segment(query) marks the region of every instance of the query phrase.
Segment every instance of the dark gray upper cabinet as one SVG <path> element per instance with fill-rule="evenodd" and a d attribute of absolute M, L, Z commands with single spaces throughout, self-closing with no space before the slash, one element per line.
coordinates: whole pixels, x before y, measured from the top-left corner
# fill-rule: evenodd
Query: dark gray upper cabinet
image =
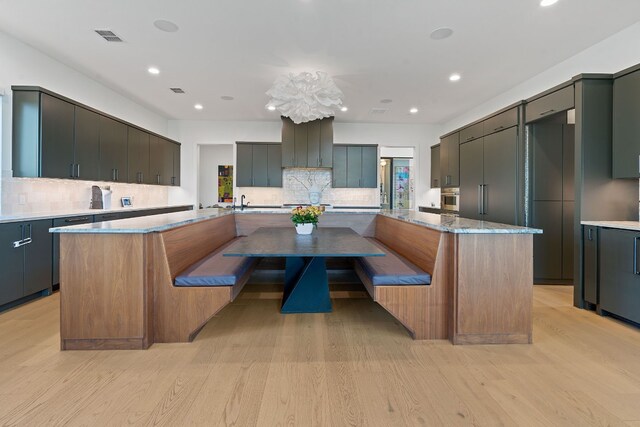
<path fill-rule="evenodd" d="M 150 134 L 141 130 L 130 126 L 128 127 L 127 148 L 128 159 L 127 166 L 127 182 L 134 183 L 153 183 L 152 178 L 150 181 L 149 164 L 149 148 Z"/>
<path fill-rule="evenodd" d="M 440 144 L 431 147 L 430 168 L 430 188 L 440 188 Z"/>
<path fill-rule="evenodd" d="M 332 167 L 333 151 L 333 118 L 326 118 L 299 124 L 295 124 L 290 118 L 282 117 L 283 126 L 282 131 L 282 167 Z"/>
<path fill-rule="evenodd" d="M 613 94 L 613 178 L 640 178 L 640 70 L 633 72 L 614 79 Z"/>
<path fill-rule="evenodd" d="M 531 101 L 525 105 L 525 114 L 526 122 L 529 123 L 552 115 L 564 111 L 574 108 L 574 85 L 570 85 L 555 91 Z"/>
<path fill-rule="evenodd" d="M 87 109 L 75 105 L 74 166 L 74 177 L 79 179 L 88 180 L 100 180 L 100 115 Z"/>
<path fill-rule="evenodd" d="M 100 130 L 100 179 L 104 181 L 123 182 L 127 182 L 127 125 L 106 116 L 100 116 L 99 124 Z"/>
<path fill-rule="evenodd" d="M 483 130 L 485 135 L 497 132 L 518 125 L 518 108 L 514 107 L 503 112 L 490 117 L 484 121 L 484 126 Z"/>
<path fill-rule="evenodd" d="M 590 226 L 583 226 L 583 253 L 584 259 L 583 263 L 584 271 L 584 299 L 591 304 L 599 304 L 599 289 L 598 266 L 599 262 L 598 257 L 598 227 Z"/>
<path fill-rule="evenodd" d="M 376 145 L 334 145 L 333 150 L 333 175 L 332 186 L 335 188 L 376 188 L 378 175 L 378 154 Z"/>
<path fill-rule="evenodd" d="M 180 186 L 181 162 L 181 145 L 177 143 L 173 143 L 172 146 L 173 157 L 172 155 L 173 163 L 173 175 L 171 181 L 171 185 L 176 186 Z"/>
<path fill-rule="evenodd" d="M 480 123 L 473 124 L 461 130 L 459 140 L 460 143 L 464 143 L 480 137 L 484 136 L 484 122 L 478 122 Z"/>
<path fill-rule="evenodd" d="M 460 183 L 460 156 L 459 152 L 460 136 L 460 132 L 456 132 L 441 139 L 440 148 L 440 163 L 441 187 L 459 187 Z"/>
<path fill-rule="evenodd" d="M 149 167 L 150 171 L 147 183 L 162 185 L 172 185 L 172 179 L 174 175 L 173 168 L 174 143 L 154 135 L 149 135 Z"/>
<path fill-rule="evenodd" d="M 241 143 L 239 142 L 235 144 L 237 148 L 236 155 L 236 185 L 239 187 L 282 187 L 282 159 L 281 144 L 253 143 Z"/>
<path fill-rule="evenodd" d="M 48 289 L 52 288 L 52 237 L 48 230 L 52 224 L 52 220 L 31 221 L 0 224 L 0 270 L 3 276 L 0 282 L 0 305 Z"/>
<path fill-rule="evenodd" d="M 41 169 L 41 176 L 52 178 L 71 178 L 75 177 L 74 164 L 74 114 L 75 110 L 73 104 L 43 93 L 41 97 L 41 148 L 42 152 Z"/>
<path fill-rule="evenodd" d="M 640 263 L 638 259 L 639 253 L 638 246 L 640 238 L 640 233 L 624 230 L 601 228 L 599 235 L 599 296 L 601 309 L 635 322 L 640 323 L 640 307 L 638 303 L 640 299 Z"/>
<path fill-rule="evenodd" d="M 12 161 L 13 175 L 19 177 L 39 177 L 113 181 L 170 185 L 180 185 L 180 145 L 174 142 L 146 131 L 42 88 L 33 86 L 13 86 Z M 153 173 L 150 167 L 149 136 L 158 142 L 159 150 L 154 151 Z"/>

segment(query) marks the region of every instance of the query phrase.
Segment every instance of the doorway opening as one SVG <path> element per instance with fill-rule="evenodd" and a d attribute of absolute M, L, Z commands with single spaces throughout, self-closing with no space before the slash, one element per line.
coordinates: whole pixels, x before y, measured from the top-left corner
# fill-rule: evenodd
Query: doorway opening
<path fill-rule="evenodd" d="M 414 170 L 413 147 L 381 147 L 380 170 L 380 201 L 382 209 L 413 209 L 414 205 Z"/>

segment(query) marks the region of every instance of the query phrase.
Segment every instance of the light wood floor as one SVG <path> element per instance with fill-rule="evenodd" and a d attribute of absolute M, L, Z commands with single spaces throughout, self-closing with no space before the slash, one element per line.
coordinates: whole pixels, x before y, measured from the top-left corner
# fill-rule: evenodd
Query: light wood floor
<path fill-rule="evenodd" d="M 539 286 L 535 288 L 534 345 L 453 346 L 447 342 L 414 342 L 392 317 L 367 298 L 336 299 L 332 314 L 282 316 L 277 299 L 258 299 L 249 291 L 213 319 L 192 344 L 157 344 L 147 351 L 59 352 L 58 295 L 44 298 L 0 315 L 0 425 L 48 426 L 53 425 L 129 425 L 342 426 L 349 425 L 400 426 L 511 425 L 534 426 L 640 425 L 640 330 L 571 306 L 571 287 Z"/>

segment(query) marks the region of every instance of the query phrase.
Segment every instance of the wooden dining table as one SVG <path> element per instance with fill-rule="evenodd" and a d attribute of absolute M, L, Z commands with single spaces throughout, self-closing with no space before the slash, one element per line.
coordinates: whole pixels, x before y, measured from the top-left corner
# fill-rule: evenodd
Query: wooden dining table
<path fill-rule="evenodd" d="M 286 257 L 284 290 L 281 309 L 281 313 L 319 313 L 332 311 L 326 265 L 326 257 L 348 257 L 385 256 L 383 251 L 350 228 L 342 227 L 323 227 L 315 229 L 311 235 L 298 235 L 293 227 L 264 227 L 233 243 L 223 251 L 223 256 L 266 257 Z"/>

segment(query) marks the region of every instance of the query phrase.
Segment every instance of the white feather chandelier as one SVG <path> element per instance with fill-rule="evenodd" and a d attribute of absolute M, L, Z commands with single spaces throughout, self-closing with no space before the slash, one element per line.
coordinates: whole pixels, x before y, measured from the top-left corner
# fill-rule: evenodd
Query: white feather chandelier
<path fill-rule="evenodd" d="M 304 72 L 297 74 L 290 73 L 286 76 L 278 77 L 271 88 L 265 93 L 272 98 L 265 107 L 275 107 L 282 115 L 290 118 L 296 124 L 302 123 L 335 115 L 335 109 L 342 105 L 343 92 L 336 86 L 332 78 L 325 72 L 316 71 L 316 73 Z"/>

